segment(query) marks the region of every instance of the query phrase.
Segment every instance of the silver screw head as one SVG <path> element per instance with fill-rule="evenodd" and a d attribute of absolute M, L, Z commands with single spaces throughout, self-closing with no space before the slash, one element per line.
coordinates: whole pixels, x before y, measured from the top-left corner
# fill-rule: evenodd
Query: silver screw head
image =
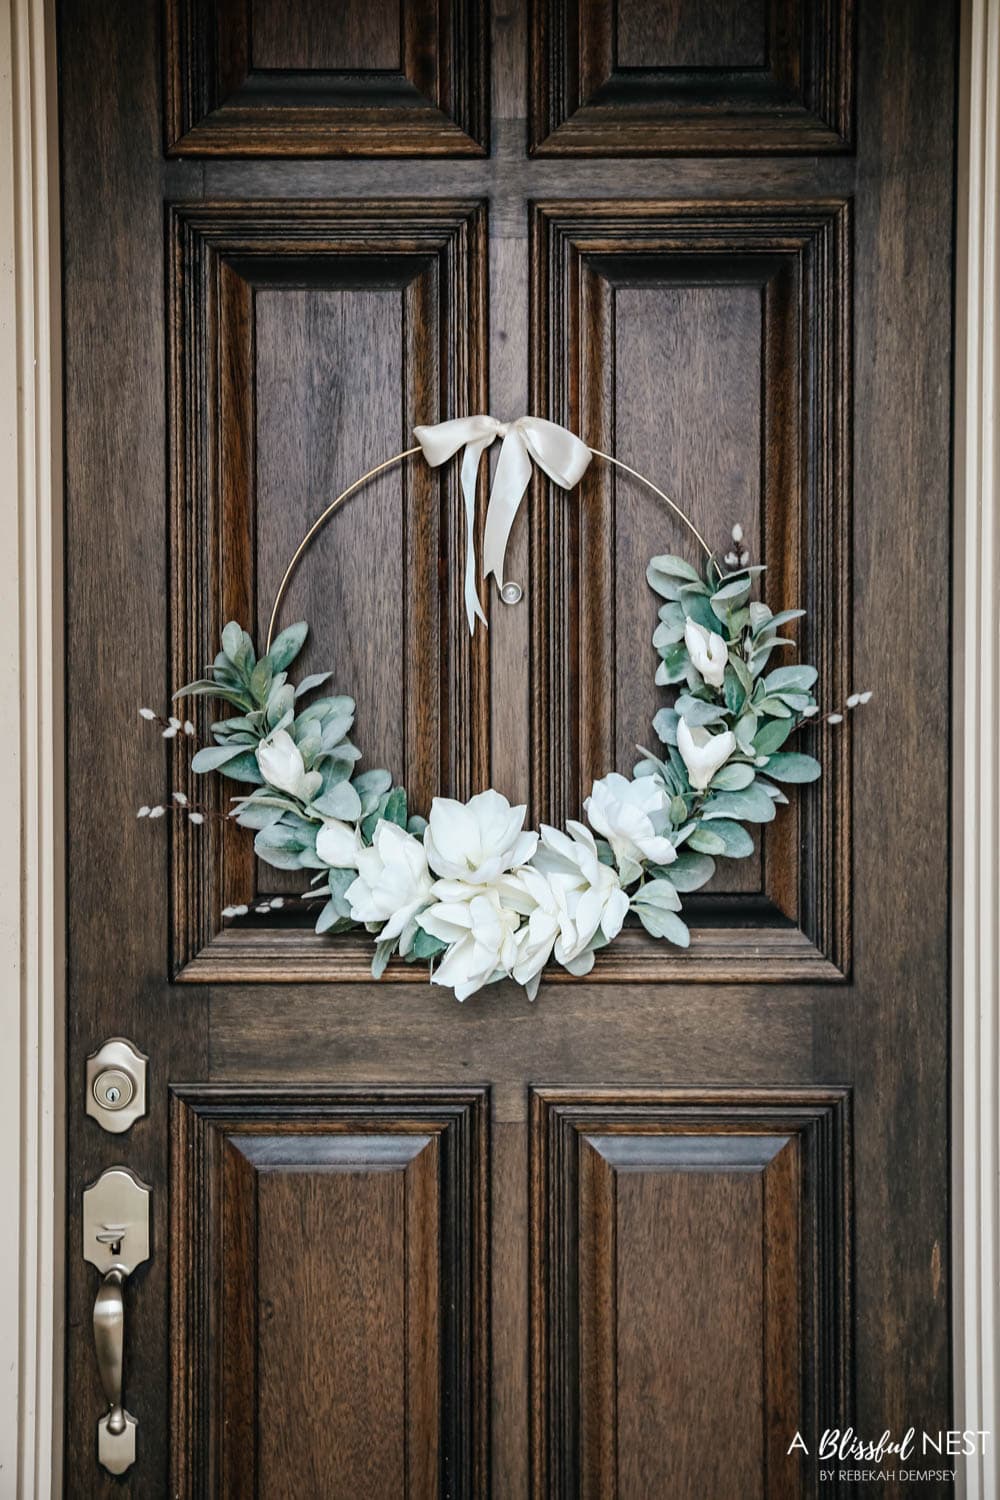
<path fill-rule="evenodd" d="M 513 581 L 507 581 L 500 590 L 500 596 L 503 602 L 508 605 L 515 605 L 520 602 L 523 597 L 523 589 L 519 584 Z"/>

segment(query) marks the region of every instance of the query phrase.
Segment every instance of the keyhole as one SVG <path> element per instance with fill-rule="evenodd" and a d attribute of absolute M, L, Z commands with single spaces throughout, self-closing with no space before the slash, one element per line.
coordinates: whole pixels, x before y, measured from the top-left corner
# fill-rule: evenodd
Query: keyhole
<path fill-rule="evenodd" d="M 114 1104 L 118 1102 L 121 1097 L 121 1090 L 117 1087 L 113 1085 L 106 1090 L 106 1099 L 109 1104 Z"/>

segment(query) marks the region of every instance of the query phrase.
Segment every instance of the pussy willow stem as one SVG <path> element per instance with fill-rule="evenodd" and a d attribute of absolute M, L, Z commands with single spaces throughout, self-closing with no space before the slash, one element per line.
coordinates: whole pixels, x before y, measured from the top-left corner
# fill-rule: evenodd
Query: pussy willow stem
<path fill-rule="evenodd" d="M 421 451 L 419 444 L 391 457 L 368 471 L 339 493 L 312 524 L 296 548 L 279 583 L 269 618 L 265 648 L 265 653 L 270 651 L 275 626 L 282 601 L 292 575 L 303 554 L 317 533 L 339 508 L 372 478 Z M 592 454 L 628 474 L 643 484 L 670 508 L 699 543 L 706 557 L 721 578 L 723 573 L 715 561 L 714 553 L 699 530 L 679 506 L 661 489 L 637 470 L 601 450 L 590 449 Z"/>

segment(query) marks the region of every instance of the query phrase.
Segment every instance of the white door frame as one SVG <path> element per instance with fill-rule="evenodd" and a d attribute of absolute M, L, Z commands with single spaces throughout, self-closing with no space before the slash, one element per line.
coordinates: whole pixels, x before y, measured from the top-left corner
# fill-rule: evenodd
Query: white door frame
<path fill-rule="evenodd" d="M 0 739 L 0 799 L 3 855 L 0 866 L 0 1242 L 0 1496 L 39 1499 L 61 1492 L 64 1165 L 63 852 L 61 370 L 59 330 L 59 258 L 55 42 L 52 0 L 0 0 L 0 483 L 0 699 L 7 707 L 5 733 Z M 14 703 L 20 703 L 20 734 L 15 733 Z"/>
<path fill-rule="evenodd" d="M 996 511 L 1000 500 L 1000 0 L 965 0 L 962 19 L 956 259 L 955 445 L 953 795 L 954 867 L 952 1087 L 953 1109 L 953 1322 L 955 1349 L 955 1423 L 958 1428 L 991 1432 L 988 1451 L 966 1461 L 963 1492 L 968 1500 L 995 1500 L 1000 1490 L 998 1375 L 1000 1212 L 998 1205 L 1000 1004 L 1000 884 L 997 865 L 1000 846 L 1000 530 Z"/>
<path fill-rule="evenodd" d="M 56 85 L 53 0 L 0 0 L 0 477 L 0 702 L 20 704 L 20 734 L 0 738 L 0 781 L 4 858 L 0 868 L 0 1234 L 0 1495 L 36 1500 L 60 1493 L 62 1469 L 64 1070 L 61 387 Z M 1000 477 L 1000 0 L 964 0 L 957 223 L 954 634 L 954 1029 L 953 1033 L 955 1426 L 1000 1433 L 998 1380 L 1000 1099 L 1000 927 L 998 859 L 1000 824 L 1000 530 L 996 514 Z M 1000 1465 L 992 1445 L 960 1471 L 960 1492 L 970 1500 L 998 1500 Z"/>

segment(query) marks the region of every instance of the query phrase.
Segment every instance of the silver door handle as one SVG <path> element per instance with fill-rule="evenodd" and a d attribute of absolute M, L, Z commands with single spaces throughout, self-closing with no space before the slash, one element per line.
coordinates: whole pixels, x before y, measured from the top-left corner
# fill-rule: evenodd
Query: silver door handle
<path fill-rule="evenodd" d="M 123 1406 L 123 1383 L 125 1331 L 124 1290 L 127 1277 L 149 1257 L 149 1188 L 125 1167 L 118 1166 L 107 1169 L 83 1194 L 83 1256 L 100 1271 L 102 1279 L 94 1303 L 93 1324 L 96 1353 L 101 1382 L 108 1407 L 98 1423 L 98 1459 L 111 1474 L 123 1474 L 136 1460 L 136 1420 Z"/>
<path fill-rule="evenodd" d="M 124 1352 L 124 1274 L 118 1267 L 107 1272 L 99 1288 L 94 1306 L 93 1321 L 95 1344 L 101 1381 L 110 1410 L 105 1419 L 109 1435 L 117 1437 L 124 1433 L 126 1424 L 122 1400 Z"/>

